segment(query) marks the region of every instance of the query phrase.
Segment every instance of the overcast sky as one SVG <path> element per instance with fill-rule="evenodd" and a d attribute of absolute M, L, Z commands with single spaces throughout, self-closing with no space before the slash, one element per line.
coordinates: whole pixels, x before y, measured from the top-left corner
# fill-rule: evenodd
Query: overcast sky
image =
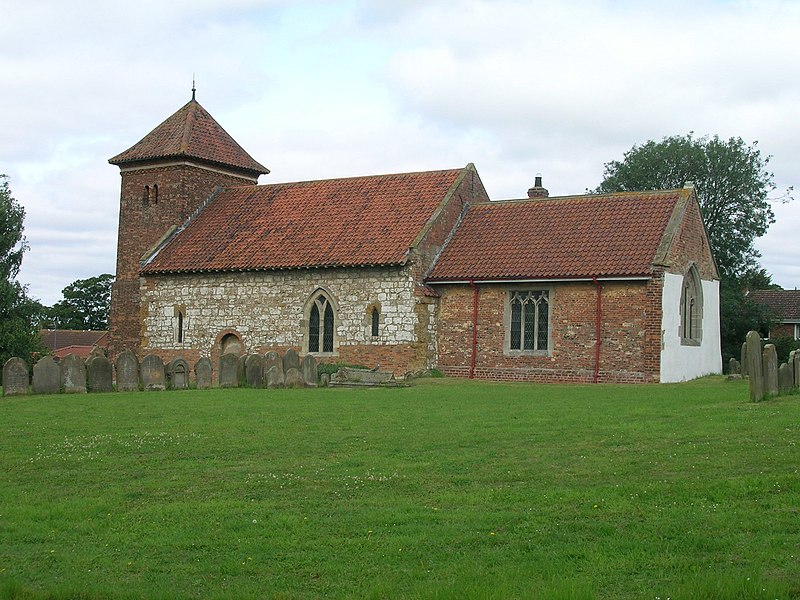
<path fill-rule="evenodd" d="M 325 2 L 250 0 L 27 1 L 1 0 L 2 32 L 0 39 L 0 173 L 8 173 L 14 197 L 26 208 L 26 235 L 30 245 L 19 279 L 47 306 L 61 299 L 61 289 L 75 280 L 115 271 L 120 172 L 106 160 L 134 144 L 189 100 L 194 73 L 198 100 L 254 158 L 272 170 L 260 183 L 460 167 L 474 162 L 492 199 L 524 197 L 538 171 L 552 195 L 579 194 L 600 184 L 604 163 L 619 158 L 635 144 L 676 134 L 739 136 L 768 155 L 779 191 L 800 183 L 800 2 L 699 0 L 680 2 L 638 0 L 522 1 L 390 0 Z M 800 287 L 800 202 L 774 205 L 777 221 L 757 245 L 775 282 L 787 288 Z"/>

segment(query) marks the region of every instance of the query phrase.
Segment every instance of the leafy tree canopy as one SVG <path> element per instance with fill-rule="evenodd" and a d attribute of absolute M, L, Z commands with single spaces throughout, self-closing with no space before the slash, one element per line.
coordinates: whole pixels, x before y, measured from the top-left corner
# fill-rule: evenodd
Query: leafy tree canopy
<path fill-rule="evenodd" d="M 25 214 L 24 208 L 13 198 L 6 175 L 0 175 L 0 366 L 13 355 L 30 362 L 32 353 L 44 351 L 44 347 L 38 334 L 37 319 L 42 307 L 38 302 L 29 298 L 25 287 L 16 281 L 24 253 L 28 249 L 23 226 Z"/>
<path fill-rule="evenodd" d="M 766 169 L 771 157 L 761 155 L 756 142 L 748 145 L 739 137 L 722 140 L 717 136 L 696 138 L 690 132 L 688 135 L 667 137 L 659 142 L 651 141 L 632 147 L 621 161 L 612 161 L 605 164 L 604 179 L 595 191 L 604 192 L 678 188 L 690 181 L 694 184 L 717 263 L 723 278 L 739 278 L 757 268 L 759 254 L 754 245 L 754 240 L 765 234 L 769 226 L 775 219 L 768 195 L 776 188 L 773 174 Z M 780 200 L 791 200 L 791 187 Z"/>
<path fill-rule="evenodd" d="M 90 330 L 104 330 L 108 328 L 108 322 L 110 306 L 111 288 L 115 277 L 110 274 L 103 274 L 98 276 L 74 281 L 62 290 L 63 299 L 47 310 L 46 323 L 57 329 Z"/>

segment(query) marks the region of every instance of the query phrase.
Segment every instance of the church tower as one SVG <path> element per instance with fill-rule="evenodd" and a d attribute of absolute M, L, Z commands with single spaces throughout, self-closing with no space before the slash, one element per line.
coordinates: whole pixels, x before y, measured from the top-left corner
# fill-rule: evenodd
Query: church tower
<path fill-rule="evenodd" d="M 142 259 L 168 234 L 180 225 L 220 187 L 257 184 L 259 175 L 269 173 L 268 169 L 253 159 L 215 120 L 196 100 L 194 88 L 191 100 L 132 147 L 108 160 L 120 168 L 121 188 L 117 254 L 116 280 L 113 286 L 110 319 L 110 349 L 113 357 L 127 349 L 138 353 L 141 346 L 142 309 L 139 273 Z"/>

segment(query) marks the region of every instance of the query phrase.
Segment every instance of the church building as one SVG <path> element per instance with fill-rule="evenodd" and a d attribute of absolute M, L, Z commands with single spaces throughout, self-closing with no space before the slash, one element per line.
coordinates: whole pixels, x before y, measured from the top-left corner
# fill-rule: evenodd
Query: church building
<path fill-rule="evenodd" d="M 110 319 L 111 355 L 131 349 L 141 357 L 153 352 L 166 361 L 180 356 L 191 363 L 208 356 L 215 365 L 222 354 L 282 353 L 291 348 L 321 361 L 381 367 L 400 376 L 433 368 L 453 376 L 548 382 L 671 382 L 721 372 L 719 320 L 719 278 L 693 188 L 550 198 L 539 177 L 524 199 L 491 202 L 474 165 L 444 170 L 259 185 L 258 178 L 270 171 L 254 159 L 193 98 L 132 147 L 108 161 L 121 169 L 121 188 L 117 265 Z"/>

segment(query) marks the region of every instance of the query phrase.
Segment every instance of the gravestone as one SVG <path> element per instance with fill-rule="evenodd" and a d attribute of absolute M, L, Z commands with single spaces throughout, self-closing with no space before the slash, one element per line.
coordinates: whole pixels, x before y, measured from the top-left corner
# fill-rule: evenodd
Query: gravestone
<path fill-rule="evenodd" d="M 748 368 L 747 353 L 747 343 L 746 341 L 742 343 L 740 361 L 741 369 L 741 373 L 743 377 L 749 375 L 747 368 Z"/>
<path fill-rule="evenodd" d="M 794 374 L 794 387 L 800 387 L 800 350 L 793 351 L 793 355 L 792 360 L 794 366 L 793 370 Z"/>
<path fill-rule="evenodd" d="M 89 392 L 109 392 L 113 390 L 113 378 L 112 365 L 106 356 L 98 354 L 90 357 L 86 364 L 87 388 Z"/>
<path fill-rule="evenodd" d="M 273 365 L 266 369 L 264 378 L 266 387 L 271 389 L 284 387 L 285 382 L 284 379 L 284 374 L 282 365 Z"/>
<path fill-rule="evenodd" d="M 328 387 L 330 382 L 330 374 L 326 373 L 322 373 L 320 376 L 320 384 L 318 384 L 322 387 Z"/>
<path fill-rule="evenodd" d="M 392 372 L 387 372 L 341 367 L 331 378 L 331 384 L 358 385 L 383 385 L 396 383 Z"/>
<path fill-rule="evenodd" d="M 212 364 L 210 359 L 206 357 L 201 357 L 194 366 L 196 385 L 197 389 L 210 389 L 212 382 Z"/>
<path fill-rule="evenodd" d="M 283 356 L 283 366 L 284 374 L 288 376 L 289 369 L 293 368 L 299 370 L 300 368 L 300 360 L 298 355 L 296 351 L 290 348 Z"/>
<path fill-rule="evenodd" d="M 165 371 L 163 361 L 158 355 L 153 354 L 149 354 L 143 358 L 140 366 L 140 370 L 143 389 L 146 391 L 162 391 L 166 389 L 165 378 Z"/>
<path fill-rule="evenodd" d="M 133 352 L 127 350 L 120 353 L 115 362 L 116 380 L 116 385 L 117 391 L 125 392 L 132 391 L 138 391 L 140 388 L 140 372 L 138 358 Z"/>
<path fill-rule="evenodd" d="M 259 388 L 263 387 L 264 364 L 265 364 L 264 357 L 259 354 L 251 354 L 246 357 L 245 364 L 245 377 L 248 387 L 253 388 Z"/>
<path fill-rule="evenodd" d="M 749 377 L 750 398 L 752 402 L 759 402 L 763 400 L 764 394 L 764 389 L 761 346 L 760 334 L 755 331 L 749 331 L 746 337 L 747 348 L 745 353 L 746 357 L 747 372 Z"/>
<path fill-rule="evenodd" d="M 248 355 L 242 355 L 238 357 L 237 373 L 238 381 L 240 387 L 246 387 L 247 383 L 246 377 L 245 362 Z"/>
<path fill-rule="evenodd" d="M 317 386 L 318 376 L 318 369 L 317 362 L 313 355 L 309 354 L 302 359 L 301 372 L 305 381 L 306 385 L 313 386 Z"/>
<path fill-rule="evenodd" d="M 737 375 L 741 374 L 741 370 L 739 362 L 732 356 L 729 361 L 729 375 Z"/>
<path fill-rule="evenodd" d="M 59 366 L 61 371 L 61 387 L 64 393 L 87 393 L 86 380 L 86 371 L 85 364 L 83 359 L 73 354 L 70 354 L 61 359 Z"/>
<path fill-rule="evenodd" d="M 224 388 L 239 387 L 239 359 L 235 354 L 229 353 L 227 354 L 222 354 L 219 359 L 219 387 Z"/>
<path fill-rule="evenodd" d="M 764 385 L 764 395 L 768 397 L 773 396 L 778 394 L 778 361 L 776 348 L 774 344 L 766 344 L 762 352 Z"/>
<path fill-rule="evenodd" d="M 780 394 L 786 394 L 790 393 L 794 385 L 792 367 L 786 363 L 782 363 L 778 369 L 778 386 Z"/>
<path fill-rule="evenodd" d="M 297 368 L 292 367 L 286 370 L 284 378 L 285 380 L 285 387 L 290 388 L 301 388 L 305 386 L 305 382 L 301 371 Z"/>
<path fill-rule="evenodd" d="M 178 390 L 187 389 L 189 386 L 189 367 L 187 361 L 181 357 L 177 357 L 168 363 L 167 371 L 171 390 Z"/>
<path fill-rule="evenodd" d="M 7 360 L 3 368 L 3 394 L 6 396 L 23 395 L 27 394 L 30 382 L 28 368 L 24 360 L 17 357 L 12 357 Z"/>
<path fill-rule="evenodd" d="M 265 355 L 264 366 L 263 365 L 265 383 L 267 380 L 267 376 L 270 368 L 274 366 L 278 370 L 280 371 L 281 386 L 283 383 L 283 361 L 280 355 L 277 352 L 271 351 Z"/>
<path fill-rule="evenodd" d="M 33 368 L 33 378 L 32 385 L 34 394 L 49 394 L 60 393 L 61 389 L 61 372 L 58 365 L 51 356 L 46 356 L 37 361 Z"/>

